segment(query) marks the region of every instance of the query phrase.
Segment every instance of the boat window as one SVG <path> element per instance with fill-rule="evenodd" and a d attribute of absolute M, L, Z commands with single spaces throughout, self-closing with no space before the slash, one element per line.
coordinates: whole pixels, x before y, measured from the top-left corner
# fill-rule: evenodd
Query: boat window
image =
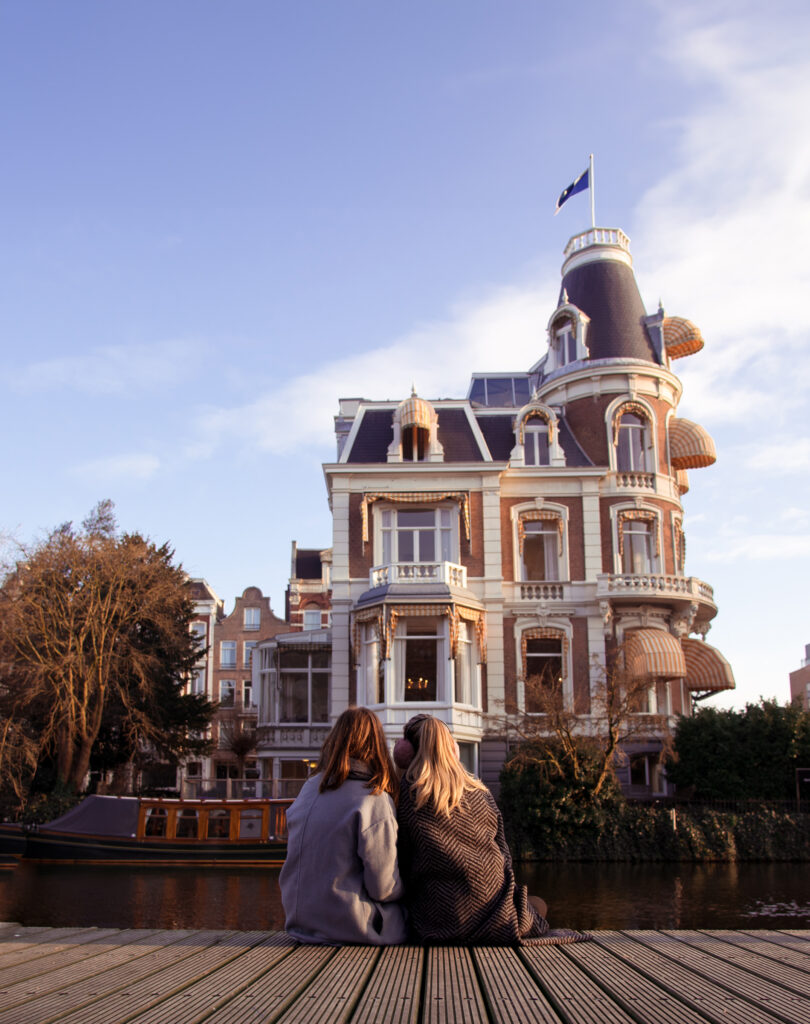
<path fill-rule="evenodd" d="M 208 815 L 208 820 L 207 837 L 210 839 L 229 838 L 230 834 L 230 810 L 226 808 L 210 809 Z"/>
<path fill-rule="evenodd" d="M 149 837 L 165 837 L 167 833 L 168 812 L 166 808 L 158 807 L 149 807 L 146 812 L 144 836 Z"/>
<path fill-rule="evenodd" d="M 198 826 L 199 812 L 194 809 L 182 809 L 177 811 L 175 838 L 191 838 L 196 839 L 198 835 Z"/>
<path fill-rule="evenodd" d="M 262 836 L 262 810 L 259 808 L 246 808 L 239 811 L 239 839 L 252 839 L 259 840 Z"/>

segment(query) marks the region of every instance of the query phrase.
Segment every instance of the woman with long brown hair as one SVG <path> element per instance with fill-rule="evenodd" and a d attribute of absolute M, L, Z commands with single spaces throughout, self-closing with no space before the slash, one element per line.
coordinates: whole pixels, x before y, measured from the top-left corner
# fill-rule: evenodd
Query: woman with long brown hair
<path fill-rule="evenodd" d="M 280 880 L 287 932 L 302 942 L 332 944 L 356 943 L 386 945 L 403 943 L 406 937 L 405 913 L 399 901 L 404 893 L 397 866 L 396 774 L 379 720 L 368 708 L 349 708 L 339 716 L 323 745 L 317 773 L 307 781 L 287 813 L 288 849 Z"/>
<path fill-rule="evenodd" d="M 525 887 L 516 884 L 500 811 L 486 786 L 466 771 L 459 761 L 456 743 L 444 722 L 427 715 L 417 715 L 406 724 L 403 738 L 395 746 L 394 757 L 403 773 L 398 810 L 399 830 L 399 863 L 406 889 L 406 901 L 414 934 L 422 941 L 508 944 L 545 935 L 548 930 L 545 901 L 529 896 Z"/>

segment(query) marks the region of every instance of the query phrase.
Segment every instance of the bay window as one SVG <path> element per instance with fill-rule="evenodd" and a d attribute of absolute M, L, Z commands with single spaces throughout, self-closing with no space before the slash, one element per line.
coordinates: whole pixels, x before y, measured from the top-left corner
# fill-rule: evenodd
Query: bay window
<path fill-rule="evenodd" d="M 464 621 L 460 621 L 458 627 L 457 650 L 454 668 L 454 699 L 457 704 L 477 705 L 477 669 L 471 623 Z"/>
<path fill-rule="evenodd" d="M 446 659 L 443 623 L 439 618 L 421 616 L 401 619 L 397 626 L 395 644 L 395 673 L 397 684 L 397 700 L 406 702 L 435 701 L 439 698 L 440 674 Z"/>
<path fill-rule="evenodd" d="M 398 562 L 415 563 L 446 561 L 456 562 L 455 521 L 457 517 L 452 509 L 445 507 L 423 509 L 414 508 L 392 508 L 380 510 L 380 522 L 382 545 L 382 564 L 389 564 Z"/>
<path fill-rule="evenodd" d="M 278 699 L 278 721 L 284 723 L 319 723 L 328 721 L 329 653 L 322 651 L 281 651 L 280 656 L 280 669 Z"/>

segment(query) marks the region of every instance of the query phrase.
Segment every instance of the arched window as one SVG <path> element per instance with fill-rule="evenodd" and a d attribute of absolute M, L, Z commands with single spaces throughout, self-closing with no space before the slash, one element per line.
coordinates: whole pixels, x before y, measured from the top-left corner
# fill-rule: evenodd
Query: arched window
<path fill-rule="evenodd" d="M 625 472 L 645 472 L 647 468 L 647 426 L 646 421 L 636 413 L 624 412 L 621 416 L 617 431 L 616 458 L 617 470 Z"/>
<path fill-rule="evenodd" d="M 621 510 L 617 518 L 618 546 L 620 572 L 635 575 L 647 575 L 658 571 L 660 551 L 659 541 L 658 517 L 655 512 L 641 509 Z"/>

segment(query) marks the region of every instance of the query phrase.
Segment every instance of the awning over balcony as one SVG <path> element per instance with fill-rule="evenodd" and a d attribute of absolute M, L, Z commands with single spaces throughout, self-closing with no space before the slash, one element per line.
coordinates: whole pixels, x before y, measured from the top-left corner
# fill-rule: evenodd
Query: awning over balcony
<path fill-rule="evenodd" d="M 667 354 L 672 359 L 680 358 L 699 352 L 704 346 L 704 340 L 698 327 L 689 320 L 679 317 L 666 317 L 663 323 L 663 330 L 664 342 Z"/>
<path fill-rule="evenodd" d="M 680 418 L 672 418 L 669 422 L 669 438 L 671 463 L 674 468 L 684 470 L 709 466 L 716 462 L 716 452 L 713 440 L 705 429 L 692 421 Z"/>
<path fill-rule="evenodd" d="M 681 640 L 686 664 L 686 683 L 690 691 L 701 692 L 707 694 L 735 688 L 735 682 L 731 666 L 722 654 L 704 641 L 692 638 L 685 638 Z"/>
<path fill-rule="evenodd" d="M 687 673 L 683 647 L 677 638 L 663 629 L 637 629 L 625 636 L 625 666 L 631 678 L 663 678 L 668 679 L 685 677 Z"/>
<path fill-rule="evenodd" d="M 400 418 L 400 423 L 403 428 L 415 426 L 429 431 L 432 419 L 435 418 L 436 414 L 431 404 L 425 400 L 414 395 L 402 402 L 399 408 Z"/>

